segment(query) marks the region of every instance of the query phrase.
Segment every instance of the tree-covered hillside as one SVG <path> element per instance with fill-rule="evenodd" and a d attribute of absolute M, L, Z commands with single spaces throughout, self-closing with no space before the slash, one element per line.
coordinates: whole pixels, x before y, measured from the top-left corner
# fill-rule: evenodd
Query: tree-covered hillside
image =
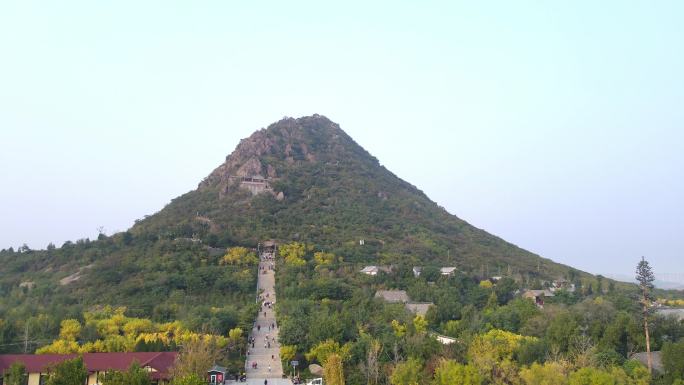
<path fill-rule="evenodd" d="M 125 307 L 127 316 L 144 318 L 159 323 L 179 321 L 190 330 L 206 332 L 225 336 L 228 330 L 237 327 L 248 328 L 256 311 L 253 300 L 256 281 L 256 263 L 225 263 L 225 250 L 209 248 L 199 242 L 183 239 L 172 240 L 138 238 L 126 232 L 109 237 L 101 235 L 97 241 L 81 240 L 75 243 L 68 242 L 59 248 L 50 247 L 46 250 L 4 250 L 0 252 L 0 352 L 31 351 L 50 342 L 59 334 L 61 320 L 74 319 L 85 324 L 85 314 L 108 306 Z M 104 336 L 94 332 L 80 336 L 79 343 L 91 343 Z"/>
<path fill-rule="evenodd" d="M 226 249 L 236 247 L 257 248 L 260 241 L 274 239 L 281 243 L 300 241 L 341 258 L 335 262 L 349 271 L 357 271 L 363 264 L 419 265 L 434 269 L 440 266 L 456 266 L 460 273 L 477 280 L 493 275 L 504 275 L 523 285 L 539 285 L 541 281 L 563 277 L 579 283 L 593 278 L 586 274 L 535 255 L 473 226 L 445 211 L 414 186 L 398 178 L 327 118 L 315 115 L 298 119 L 283 119 L 243 140 L 231 155 L 194 190 L 175 199 L 159 212 L 139 220 L 126 232 L 66 243 L 60 247 L 50 246 L 45 250 L 32 250 L 28 247 L 0 251 L 0 351 L 32 350 L 52 342 L 59 333 L 61 321 L 71 319 L 87 326 L 86 315 L 108 306 L 126 308 L 125 317 L 148 319 L 156 324 L 179 321 L 190 331 L 226 334 L 229 329 L 249 326 L 252 321 L 257 268 L 253 262 L 227 263 Z M 78 342 L 87 344 L 110 335 L 106 333 L 84 333 Z M 325 289 L 348 293 L 354 286 L 347 284 Z M 254 196 L 245 186 L 246 182 L 265 191 Z M 312 291 L 316 282 L 304 283 Z"/>
<path fill-rule="evenodd" d="M 161 211 L 137 223 L 131 231 L 138 236 L 172 238 L 197 236 L 207 244 L 225 246 L 236 243 L 256 245 L 258 241 L 268 239 L 304 241 L 345 256 L 346 261 L 388 263 L 408 262 L 418 264 L 429 261 L 458 266 L 462 271 L 496 274 L 507 272 L 518 275 L 557 278 L 568 274 L 569 268 L 539 257 L 471 225 L 444 210 L 417 188 L 399 178 L 385 168 L 334 123 L 322 116 L 315 115 L 298 119 L 287 118 L 259 131 L 243 141 L 224 163 L 207 177 L 196 190 L 175 199 Z M 240 187 L 239 178 L 263 176 L 273 190 L 253 197 L 246 189 Z"/>

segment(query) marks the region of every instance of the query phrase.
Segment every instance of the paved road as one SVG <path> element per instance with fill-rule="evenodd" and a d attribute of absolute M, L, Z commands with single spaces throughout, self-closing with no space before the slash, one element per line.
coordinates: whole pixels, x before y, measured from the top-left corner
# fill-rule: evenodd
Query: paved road
<path fill-rule="evenodd" d="M 261 310 L 258 315 L 251 333 L 255 343 L 249 345 L 248 349 L 249 353 L 245 365 L 248 380 L 247 384 L 254 385 L 264 385 L 264 379 L 268 379 L 268 385 L 292 384 L 289 380 L 282 378 L 283 372 L 282 364 L 279 353 L 280 347 L 278 340 L 278 330 L 273 307 L 262 305 L 269 302 L 276 303 L 275 288 L 275 262 L 272 255 L 264 253 L 260 257 L 258 280 L 257 284 L 262 306 Z M 256 362 L 256 368 L 251 367 Z"/>

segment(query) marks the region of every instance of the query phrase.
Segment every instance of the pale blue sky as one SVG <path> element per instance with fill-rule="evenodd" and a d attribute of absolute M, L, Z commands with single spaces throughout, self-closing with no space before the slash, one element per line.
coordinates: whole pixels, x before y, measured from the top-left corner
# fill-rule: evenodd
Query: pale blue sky
<path fill-rule="evenodd" d="M 190 190 L 232 151 L 241 137 L 284 116 L 323 114 L 335 121 L 393 172 L 420 188 L 449 211 L 520 246 L 553 259 L 594 273 L 631 275 L 640 256 L 645 255 L 664 279 L 684 281 L 684 26 L 683 1 L 549 1 L 339 2 L 191 1 L 115 1 L 0 1 L 0 248 L 28 243 L 33 248 L 94 235 L 99 225 L 110 233 L 128 228 L 135 219 L 159 210 L 172 198 Z"/>

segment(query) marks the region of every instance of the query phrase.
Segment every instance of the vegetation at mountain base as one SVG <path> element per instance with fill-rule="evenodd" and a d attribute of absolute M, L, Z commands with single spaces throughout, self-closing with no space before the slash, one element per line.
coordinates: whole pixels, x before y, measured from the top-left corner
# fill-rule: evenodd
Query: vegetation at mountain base
<path fill-rule="evenodd" d="M 230 345 L 234 349 L 241 347 L 244 340 L 241 329 L 237 327 L 228 331 L 227 336 L 193 332 L 185 327 L 178 321 L 163 323 L 156 323 L 148 319 L 128 317 L 124 315 L 126 309 L 122 307 L 113 309 L 109 306 L 103 309 L 85 313 L 83 326 L 77 319 L 67 319 L 62 321 L 58 339 L 36 350 L 37 354 L 63 354 L 101 352 L 158 351 L 173 350 L 178 346 L 184 346 L 200 340 L 210 341 L 219 348 L 226 348 Z"/>
<path fill-rule="evenodd" d="M 260 305 L 254 304 L 260 242 L 271 239 L 278 243 L 276 308 L 284 368 L 294 359 L 300 361 L 300 369 L 311 363 L 322 364 L 328 383 L 365 384 L 526 384 L 676 384 L 682 377 L 684 325 L 678 319 L 645 312 L 657 297 L 669 305 L 679 305 L 683 293 L 617 282 L 544 259 L 474 227 L 435 204 L 417 188 L 396 177 L 327 118 L 316 116 L 281 120 L 246 139 L 195 190 L 176 198 L 159 212 L 137 221 L 129 231 L 33 250 L 29 246 L 0 251 L 0 352 L 52 353 L 181 350 L 173 382 L 177 385 L 203 384 L 205 369 L 217 362 L 235 372 L 243 369 L 247 336 Z M 405 290 L 412 301 L 434 303 L 423 317 L 409 312 L 403 303 L 387 303 L 374 296 L 377 290 Z M 649 332 L 650 350 L 662 351 L 664 372 L 649 374 L 647 368 L 629 359 L 632 353 L 646 350 L 645 325 Z M 519 294 L 526 289 L 545 289 L 559 278 L 574 286 L 574 291 L 559 290 L 540 307 Z M 364 265 L 383 265 L 389 268 L 373 276 L 358 273 Z M 111 381 L 134 378 L 132 373 L 111 373 Z M 454 275 L 442 275 L 440 267 L 456 266 Z M 442 345 L 435 337 L 453 338 L 452 344 Z M 421 276 L 414 276 L 413 266 L 422 266 Z M 248 188 L 263 191 L 254 195 Z"/>
<path fill-rule="evenodd" d="M 60 334 L 64 319 L 81 326 L 81 330 L 75 338 L 61 338 L 53 344 L 53 351 L 116 351 L 172 349 L 184 335 L 210 334 L 226 338 L 231 329 L 249 330 L 258 307 L 253 301 L 256 282 L 256 261 L 252 252 L 242 255 L 242 250 L 210 249 L 200 243 L 183 240 L 133 240 L 125 246 L 123 233 L 110 237 L 101 236 L 98 241 L 83 241 L 46 251 L 24 251 L 18 255 L 0 252 L 3 268 L 12 273 L 0 275 L 0 352 L 22 351 L 26 345 L 30 352 L 55 340 Z M 82 275 L 76 280 L 63 285 L 59 281 L 80 270 Z M 161 333 L 173 330 L 174 341 L 167 341 Z M 35 284 L 29 287 L 20 286 L 25 279 Z M 230 262 L 236 254 L 244 259 Z M 86 270 L 81 267 L 94 265 Z"/>
<path fill-rule="evenodd" d="M 49 369 L 48 377 L 45 385 L 77 385 L 84 384 L 88 376 L 88 372 L 81 356 L 73 359 L 63 361 L 55 365 Z"/>
<path fill-rule="evenodd" d="M 684 345 L 684 323 L 676 318 L 651 315 L 651 343 L 653 350 L 663 350 L 665 370 L 652 376 L 644 365 L 629 359 L 632 353 L 646 350 L 638 287 L 595 290 L 558 291 L 540 309 L 533 301 L 515 296 L 520 284 L 507 276 L 484 286 L 480 277 L 459 273 L 430 281 L 422 275 L 415 277 L 410 266 L 400 265 L 391 272 L 368 276 L 340 261 L 320 267 L 316 254 L 323 252 L 307 245 L 297 245 L 298 249 L 307 251 L 298 255 L 305 264 L 289 264 L 285 255 L 279 258 L 276 281 L 279 298 L 276 309 L 280 327 L 280 342 L 287 346 L 287 360 L 295 359 L 305 366 L 310 363 L 326 364 L 326 357 L 332 353 L 341 358 L 346 384 L 518 384 L 525 385 L 548 384 L 672 384 L 680 374 L 680 362 L 684 362 L 684 353 L 679 348 Z M 375 291 L 380 290 L 405 290 L 412 300 L 435 302 L 424 318 L 410 313 L 402 303 L 389 303 L 375 297 Z M 436 341 L 437 334 L 454 338 L 453 344 L 444 345 Z"/>
<path fill-rule="evenodd" d="M 222 361 L 223 356 L 222 351 L 214 339 L 201 339 L 192 341 L 184 345 L 180 351 L 177 359 L 172 369 L 172 377 L 180 381 L 185 381 L 192 382 L 194 377 L 204 378 L 208 369 L 216 363 Z M 242 365 L 242 362 L 237 365 Z"/>
<path fill-rule="evenodd" d="M 104 374 L 104 375 L 100 380 L 101 385 L 151 385 L 151 380 L 148 372 L 144 369 L 135 361 L 125 372 L 115 371 L 110 371 Z"/>
<path fill-rule="evenodd" d="M 22 363 L 14 362 L 5 373 L 3 373 L 4 384 L 9 385 L 23 385 L 26 377 L 26 372 L 25 367 Z"/>

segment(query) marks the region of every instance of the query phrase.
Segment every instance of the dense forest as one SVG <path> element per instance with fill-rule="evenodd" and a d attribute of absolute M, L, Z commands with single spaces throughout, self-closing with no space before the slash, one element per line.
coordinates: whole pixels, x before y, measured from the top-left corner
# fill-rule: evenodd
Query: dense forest
<path fill-rule="evenodd" d="M 410 265 L 400 265 L 391 273 L 368 276 L 351 267 L 332 253 L 315 252 L 313 247 L 289 247 L 280 262 L 277 282 L 281 300 L 277 304 L 284 361 L 295 358 L 304 363 L 325 363 L 331 354 L 339 356 L 347 384 L 391 384 L 395 385 L 432 384 L 679 384 L 684 374 L 684 323 L 675 317 L 651 316 L 651 350 L 663 352 L 664 372 L 656 372 L 652 380 L 645 366 L 630 358 L 631 354 L 645 351 L 645 340 L 637 287 L 621 288 L 600 277 L 577 280 L 577 291 L 558 290 L 541 308 L 532 301 L 520 297 L 521 283 L 506 276 L 494 282 L 486 278 L 458 273 L 452 276 L 422 274 L 416 278 Z M 379 289 L 404 289 L 413 301 L 434 302 L 425 316 L 413 314 L 401 303 L 388 303 L 374 296 Z M 445 346 L 438 342 L 437 335 L 452 337 L 454 342 Z"/>
<path fill-rule="evenodd" d="M 88 315 L 99 314 L 107 308 L 125 308 L 126 317 L 142 318 L 160 324 L 179 322 L 188 330 L 226 336 L 230 329 L 251 325 L 255 313 L 254 296 L 256 281 L 256 261 L 239 264 L 226 263 L 226 249 L 213 249 L 187 239 L 169 240 L 152 240 L 136 238 L 129 233 L 123 233 L 110 237 L 102 235 L 97 241 L 85 240 L 66 244 L 59 248 L 50 247 L 46 250 L 34 251 L 27 248 L 0 251 L 0 262 L 5 273 L 0 276 L 0 352 L 31 351 L 49 343 L 59 335 L 61 322 L 69 319 L 79 321 L 84 327 L 88 326 Z M 92 343 L 107 336 L 106 332 L 84 329 L 80 336 L 80 343 Z M 108 310 L 96 318 L 106 317 L 113 310 Z M 123 346 L 118 350 L 130 350 Z"/>

